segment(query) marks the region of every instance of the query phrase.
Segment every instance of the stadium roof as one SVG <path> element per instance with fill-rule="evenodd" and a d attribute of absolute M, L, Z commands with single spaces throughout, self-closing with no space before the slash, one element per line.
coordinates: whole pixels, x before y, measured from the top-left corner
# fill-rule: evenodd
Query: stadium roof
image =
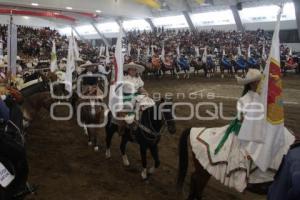
<path fill-rule="evenodd" d="M 0 0 L 0 16 L 3 23 L 9 21 L 3 18 L 5 13 L 9 13 L 10 9 L 14 9 L 15 19 L 21 25 L 36 25 L 47 26 L 57 28 L 64 34 L 70 34 L 72 31 L 71 26 L 76 34 L 84 37 L 81 38 L 90 39 L 108 37 L 114 37 L 119 30 L 120 23 L 122 23 L 125 31 L 134 29 L 149 30 L 154 26 L 158 27 L 173 28 L 191 28 L 191 24 L 196 27 L 209 28 L 213 28 L 217 26 L 227 27 L 232 30 L 236 27 L 236 22 L 232 11 L 230 7 L 241 3 L 243 9 L 238 12 L 240 16 L 242 24 L 251 24 L 265 22 L 275 22 L 278 9 L 276 5 L 280 4 L 281 0 L 84 0 Z M 291 0 L 287 0 L 282 17 L 282 21 L 289 21 L 288 28 L 296 29 L 295 7 Z M 49 23 L 45 25 L 46 19 Z M 251 26 L 253 29 L 258 27 Z M 38 23 L 32 23 L 33 21 Z"/>
<path fill-rule="evenodd" d="M 272 4 L 279 4 L 280 0 L 84 0 L 86 1 L 78 0 L 8 0 L 0 0 L 0 6 L 10 6 L 18 8 L 34 9 L 55 10 L 59 12 L 71 13 L 76 12 L 82 12 L 89 13 L 106 17 L 139 18 L 149 18 L 161 16 L 172 15 L 185 11 L 193 12 L 204 11 L 218 10 L 227 8 L 232 5 L 236 5 L 238 1 L 243 4 L 243 7 L 249 7 Z M 157 2 L 160 8 L 155 8 L 148 2 Z"/>

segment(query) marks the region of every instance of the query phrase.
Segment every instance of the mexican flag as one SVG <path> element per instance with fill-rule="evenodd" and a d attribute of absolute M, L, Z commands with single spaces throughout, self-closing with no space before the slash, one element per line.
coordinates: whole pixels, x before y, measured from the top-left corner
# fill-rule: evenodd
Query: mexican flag
<path fill-rule="evenodd" d="M 284 133 L 285 129 L 284 124 L 284 115 L 282 93 L 282 83 L 280 65 L 280 54 L 279 49 L 280 45 L 279 41 L 280 21 L 282 11 L 282 7 L 281 7 L 277 17 L 277 21 L 273 36 L 271 50 L 263 73 L 263 77 L 259 85 L 257 99 L 254 99 L 253 103 L 247 107 L 247 110 L 252 109 L 257 109 L 258 104 L 262 105 L 262 111 L 260 112 L 248 111 L 245 115 L 238 137 L 255 164 L 257 166 L 263 171 L 266 171 L 271 165 L 278 151 L 284 144 Z"/>
<path fill-rule="evenodd" d="M 50 67 L 50 71 L 53 72 L 56 70 L 57 70 L 57 58 L 56 49 L 55 40 L 52 41 L 52 45 L 51 60 Z"/>
<path fill-rule="evenodd" d="M 114 64 L 113 65 L 111 81 L 110 85 L 109 100 L 109 108 L 111 111 L 114 117 L 116 117 L 117 112 L 122 109 L 123 97 L 122 85 L 123 83 L 123 57 L 124 59 L 122 52 L 122 39 L 123 35 L 121 27 L 120 29 L 117 41 L 115 52 Z"/>

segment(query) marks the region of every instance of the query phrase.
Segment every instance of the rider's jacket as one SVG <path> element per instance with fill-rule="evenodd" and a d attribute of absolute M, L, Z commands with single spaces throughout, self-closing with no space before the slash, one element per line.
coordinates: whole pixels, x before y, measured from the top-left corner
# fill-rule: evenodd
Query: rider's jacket
<path fill-rule="evenodd" d="M 126 94 L 134 94 L 138 92 L 139 88 L 143 87 L 144 86 L 144 82 L 143 81 L 139 76 L 135 77 L 129 76 L 131 75 L 126 75 L 125 77 L 124 75 L 124 80 L 123 93 Z"/>

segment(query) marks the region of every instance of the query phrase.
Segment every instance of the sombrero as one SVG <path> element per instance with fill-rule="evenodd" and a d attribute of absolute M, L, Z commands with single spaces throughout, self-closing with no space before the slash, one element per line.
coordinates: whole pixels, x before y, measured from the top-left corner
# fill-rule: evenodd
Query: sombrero
<path fill-rule="evenodd" d="M 128 69 L 132 68 L 137 70 L 138 73 L 142 73 L 145 69 L 142 65 L 139 65 L 133 62 L 131 62 L 129 63 L 124 65 L 123 69 L 124 71 L 128 71 Z"/>
<path fill-rule="evenodd" d="M 247 73 L 245 77 L 245 78 L 238 77 L 238 76 L 236 77 L 237 79 L 238 84 L 244 85 L 254 82 L 261 80 L 262 76 L 261 72 L 257 69 L 254 69 L 250 68 Z"/>
<path fill-rule="evenodd" d="M 98 65 L 96 64 L 91 63 L 93 62 L 87 61 L 86 63 L 79 66 L 80 67 L 84 68 L 85 67 L 93 66 L 94 65 Z"/>
<path fill-rule="evenodd" d="M 76 58 L 76 62 L 77 61 L 85 62 L 84 61 L 83 59 L 79 57 L 80 58 Z"/>
<path fill-rule="evenodd" d="M 39 63 L 50 63 L 50 60 L 39 60 Z"/>

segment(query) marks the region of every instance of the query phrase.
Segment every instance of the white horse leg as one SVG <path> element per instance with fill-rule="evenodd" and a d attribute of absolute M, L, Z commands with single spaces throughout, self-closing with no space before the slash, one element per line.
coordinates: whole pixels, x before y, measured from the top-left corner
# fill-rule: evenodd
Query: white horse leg
<path fill-rule="evenodd" d="M 145 180 L 148 178 L 147 173 L 147 168 L 143 168 L 142 172 L 141 173 L 142 179 Z"/>
<path fill-rule="evenodd" d="M 149 174 L 154 174 L 156 169 L 153 165 L 149 170 Z"/>
<path fill-rule="evenodd" d="M 124 166 L 129 166 L 130 164 L 130 163 L 126 154 L 125 153 L 122 157 L 123 162 Z"/>
<path fill-rule="evenodd" d="M 94 146 L 94 151 L 97 152 L 99 151 L 99 146 Z"/>
<path fill-rule="evenodd" d="M 105 155 L 106 159 L 111 158 L 111 152 L 109 147 L 108 149 L 106 149 Z"/>
<path fill-rule="evenodd" d="M 84 131 L 84 134 L 88 136 L 88 131 L 86 125 L 84 123 L 83 127 Z"/>

